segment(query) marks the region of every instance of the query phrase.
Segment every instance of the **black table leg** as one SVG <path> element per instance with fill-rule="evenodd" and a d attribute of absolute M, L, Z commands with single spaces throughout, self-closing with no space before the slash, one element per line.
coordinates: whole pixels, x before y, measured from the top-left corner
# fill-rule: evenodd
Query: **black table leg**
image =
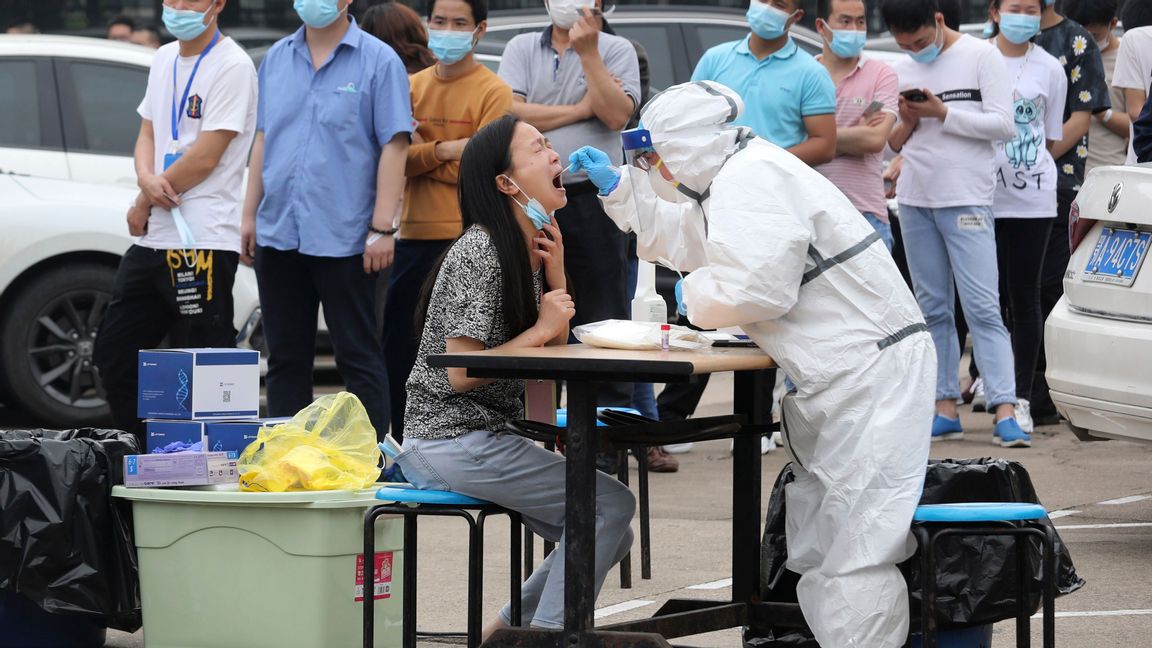
<path fill-rule="evenodd" d="M 733 456 L 733 480 L 732 595 L 735 602 L 759 601 L 761 511 L 761 466 L 759 437 L 752 435 L 737 435 L 734 441 Z M 740 372 L 735 373 L 734 396 L 734 413 L 744 416 L 749 425 L 766 425 L 770 423 L 771 401 L 763 396 L 770 393 L 775 377 L 775 370 Z"/>
<path fill-rule="evenodd" d="M 582 632 L 593 627 L 595 588 L 595 570 L 587 568 L 595 562 L 596 471 L 595 464 L 598 442 L 596 431 L 596 383 L 570 380 L 568 384 L 568 411 L 566 453 L 566 480 L 568 491 L 565 526 L 565 600 L 564 621 L 565 637 L 571 646 L 580 646 Z"/>

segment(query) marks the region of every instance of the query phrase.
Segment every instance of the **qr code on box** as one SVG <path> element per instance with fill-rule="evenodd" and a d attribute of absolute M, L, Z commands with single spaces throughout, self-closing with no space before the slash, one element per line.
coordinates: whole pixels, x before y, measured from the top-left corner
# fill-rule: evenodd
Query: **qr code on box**
<path fill-rule="evenodd" d="M 223 390 L 223 403 L 231 403 L 232 394 L 231 390 Z"/>

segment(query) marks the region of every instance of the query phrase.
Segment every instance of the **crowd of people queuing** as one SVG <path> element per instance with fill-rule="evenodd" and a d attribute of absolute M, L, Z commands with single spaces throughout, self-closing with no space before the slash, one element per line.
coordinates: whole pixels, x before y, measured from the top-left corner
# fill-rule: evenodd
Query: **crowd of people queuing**
<path fill-rule="evenodd" d="M 168 340 L 190 346 L 226 343 L 232 326 L 229 290 L 238 262 L 256 268 L 268 352 L 268 415 L 290 415 L 311 401 L 316 317 L 322 308 L 342 379 L 364 404 L 380 435 L 409 436 L 415 413 L 407 399 L 420 388 L 416 365 L 422 311 L 439 262 L 472 222 L 461 215 L 460 172 L 465 150 L 478 130 L 510 113 L 540 132 L 562 161 L 582 145 L 619 152 L 618 132 L 634 122 L 650 93 L 644 47 L 614 34 L 595 0 L 543 1 L 553 25 L 509 41 L 496 74 L 476 60 L 471 51 L 486 33 L 488 12 L 485 0 L 428 0 L 424 16 L 397 2 L 374 3 L 357 24 L 347 13 L 352 0 L 295 0 L 304 26 L 269 49 L 258 71 L 216 22 L 228 0 L 164 0 L 164 24 L 177 41 L 159 49 L 139 111 L 142 123 L 135 156 L 140 193 L 128 216 L 130 231 L 141 238 L 125 257 L 95 355 L 119 427 L 141 430 L 133 409 L 135 350 Z M 956 0 L 818 0 L 814 23 L 824 51 L 811 57 L 788 34 L 805 13 L 801 0 L 751 0 L 748 37 L 707 50 L 691 78 L 718 82 L 737 92 L 747 107 L 736 122 L 820 172 L 844 194 L 906 271 L 939 353 L 933 440 L 961 437 L 957 405 L 976 394 L 994 417 L 996 443 L 1029 446 L 1034 424 L 1058 421 L 1043 379 L 1043 321 L 1061 295 L 1069 208 L 1089 169 L 1139 160 L 1141 120 L 1152 72 L 1152 6 L 1128 0 L 1042 0 L 990 0 L 984 39 L 960 32 Z M 571 325 L 628 316 L 628 301 L 635 286 L 635 244 L 608 219 L 586 172 L 564 168 L 555 180 L 567 199 L 553 214 L 507 175 L 525 215 L 559 230 L 575 313 Z M 668 386 L 654 399 L 650 385 L 607 384 L 600 395 L 601 405 L 633 407 L 666 421 L 691 416 L 707 382 Z M 884 21 L 908 59 L 891 65 L 863 54 L 867 36 L 866 2 L 878 1 Z M 108 25 L 107 38 L 159 44 L 156 30 L 119 17 Z M 653 470 L 676 471 L 676 459 L 657 447 L 644 458 Z M 972 340 L 971 378 L 962 390 L 959 366 L 967 332 Z"/>

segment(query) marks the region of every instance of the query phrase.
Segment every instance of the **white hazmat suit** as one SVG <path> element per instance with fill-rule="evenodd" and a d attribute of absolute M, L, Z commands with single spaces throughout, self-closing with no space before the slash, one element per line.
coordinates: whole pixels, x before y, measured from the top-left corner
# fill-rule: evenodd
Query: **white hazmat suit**
<path fill-rule="evenodd" d="M 800 574 L 798 597 L 806 619 L 823 648 L 899 648 L 907 640 L 909 621 L 906 585 L 896 564 L 912 555 L 909 527 L 922 491 L 934 411 L 936 353 L 919 308 L 879 236 L 836 187 L 793 155 L 730 124 L 744 108 L 739 95 L 721 84 L 700 82 L 675 86 L 653 99 L 643 111 L 642 124 L 651 133 L 653 147 L 680 185 L 675 191 L 684 198 L 671 202 L 657 196 L 676 197 L 657 169 L 622 168 L 618 186 L 602 200 L 607 213 L 622 230 L 636 232 L 640 258 L 667 261 L 690 274 L 683 281 L 683 300 L 690 322 L 705 329 L 738 326 L 775 360 L 797 387 L 783 404 L 785 441 L 794 461 L 796 480 L 786 487 L 788 568 Z"/>

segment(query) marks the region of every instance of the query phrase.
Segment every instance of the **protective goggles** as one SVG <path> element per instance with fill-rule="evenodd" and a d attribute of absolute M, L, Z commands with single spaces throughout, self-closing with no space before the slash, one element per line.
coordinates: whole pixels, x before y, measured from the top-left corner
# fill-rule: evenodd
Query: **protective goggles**
<path fill-rule="evenodd" d="M 652 145 L 652 138 L 650 132 L 642 127 L 626 130 L 620 133 L 626 161 L 644 171 L 649 170 L 652 166 L 647 156 L 655 151 Z"/>

